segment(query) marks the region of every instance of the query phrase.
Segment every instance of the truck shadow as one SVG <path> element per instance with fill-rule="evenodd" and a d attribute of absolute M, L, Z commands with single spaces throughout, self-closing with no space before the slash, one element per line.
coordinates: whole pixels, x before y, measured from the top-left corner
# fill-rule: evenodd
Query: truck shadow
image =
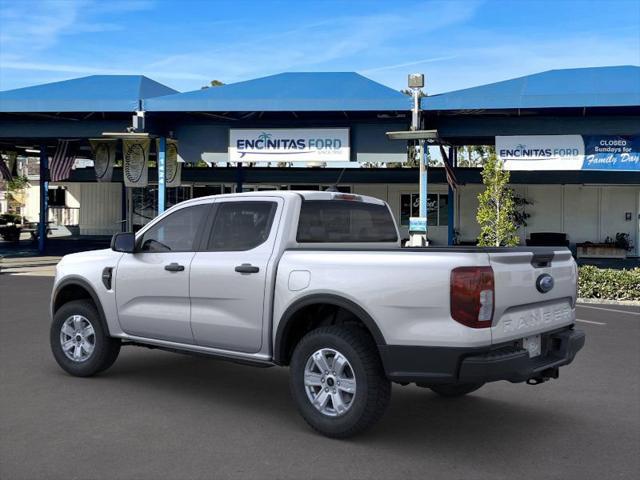
<path fill-rule="evenodd" d="M 137 349 L 125 349 L 120 359 L 105 375 L 94 378 L 98 382 L 114 383 L 120 388 L 163 395 L 163 402 L 182 410 L 214 411 L 225 421 L 234 416 L 238 417 L 235 421 L 246 422 L 249 417 L 274 434 L 298 437 L 321 447 L 326 442 L 338 442 L 347 448 L 357 448 L 361 445 L 384 448 L 405 454 L 439 453 L 448 457 L 463 454 L 475 457 L 518 455 L 529 446 L 545 441 L 567 429 L 576 430 L 582 424 L 578 413 L 572 414 L 569 405 L 559 411 L 557 405 L 539 400 L 545 393 L 539 395 L 533 387 L 513 385 L 497 390 L 492 384 L 464 398 L 444 399 L 423 388 L 394 386 L 391 405 L 381 422 L 368 432 L 351 440 L 341 441 L 330 440 L 314 433 L 299 416 L 289 394 L 287 368 L 255 368 L 218 360 Z M 520 389 L 531 389 L 524 396 Z"/>

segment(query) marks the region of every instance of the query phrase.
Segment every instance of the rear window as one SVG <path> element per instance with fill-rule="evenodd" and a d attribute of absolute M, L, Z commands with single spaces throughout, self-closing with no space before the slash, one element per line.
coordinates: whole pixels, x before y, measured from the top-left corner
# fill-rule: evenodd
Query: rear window
<path fill-rule="evenodd" d="M 307 200 L 302 203 L 296 240 L 300 243 L 330 243 L 353 242 L 397 242 L 397 234 L 394 221 L 386 205 L 381 205 L 342 200 Z"/>

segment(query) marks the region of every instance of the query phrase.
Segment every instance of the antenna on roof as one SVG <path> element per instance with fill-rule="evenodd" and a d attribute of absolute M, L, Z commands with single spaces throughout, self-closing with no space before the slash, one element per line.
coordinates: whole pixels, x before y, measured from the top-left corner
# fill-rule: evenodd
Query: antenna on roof
<path fill-rule="evenodd" d="M 325 191 L 330 192 L 339 192 L 337 185 L 339 184 L 344 173 L 345 173 L 346 167 L 343 167 L 343 168 L 338 177 L 335 183 L 328 187 Z"/>

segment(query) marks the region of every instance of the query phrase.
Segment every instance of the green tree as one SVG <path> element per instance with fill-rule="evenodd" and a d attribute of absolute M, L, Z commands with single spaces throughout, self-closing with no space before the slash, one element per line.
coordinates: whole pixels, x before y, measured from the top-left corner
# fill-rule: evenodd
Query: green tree
<path fill-rule="evenodd" d="M 478 246 L 517 246 L 520 238 L 516 235 L 517 227 L 514 221 L 516 210 L 513 192 L 508 186 L 510 178 L 510 172 L 503 169 L 502 163 L 494 154 L 490 154 L 484 163 L 482 174 L 483 182 L 485 189 L 482 193 L 478 195 L 479 204 L 476 217 L 481 229 L 478 239 Z"/>
<path fill-rule="evenodd" d="M 212 87 L 217 87 L 225 85 L 223 82 L 215 79 L 209 82 L 211 83 L 202 87 L 200 88 L 202 89 L 206 89 Z"/>

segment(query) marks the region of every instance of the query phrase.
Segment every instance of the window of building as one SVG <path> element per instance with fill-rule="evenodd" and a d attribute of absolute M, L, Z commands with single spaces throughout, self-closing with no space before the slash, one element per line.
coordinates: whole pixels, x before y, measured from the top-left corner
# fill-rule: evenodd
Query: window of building
<path fill-rule="evenodd" d="M 266 241 L 269 236 L 277 206 L 277 202 L 265 201 L 234 201 L 218 203 L 214 223 L 207 246 L 207 251 L 243 251 L 253 249 Z"/>
<path fill-rule="evenodd" d="M 51 207 L 66 207 L 66 188 L 52 188 L 48 190 L 48 205 Z"/>
<path fill-rule="evenodd" d="M 428 226 L 448 226 L 448 194 L 427 194 L 427 222 Z M 419 193 L 402 193 L 400 200 L 400 225 L 409 227 L 409 217 L 419 217 Z"/>
<path fill-rule="evenodd" d="M 307 200 L 302 203 L 297 234 L 297 241 L 301 243 L 383 242 L 394 242 L 398 239 L 394 221 L 387 207 L 382 205 L 352 201 L 332 200 Z"/>
<path fill-rule="evenodd" d="M 180 209 L 164 218 L 146 231 L 139 242 L 140 250 L 144 252 L 184 252 L 195 251 L 195 244 L 198 234 L 199 229 L 204 225 L 210 205 L 197 205 Z"/>

